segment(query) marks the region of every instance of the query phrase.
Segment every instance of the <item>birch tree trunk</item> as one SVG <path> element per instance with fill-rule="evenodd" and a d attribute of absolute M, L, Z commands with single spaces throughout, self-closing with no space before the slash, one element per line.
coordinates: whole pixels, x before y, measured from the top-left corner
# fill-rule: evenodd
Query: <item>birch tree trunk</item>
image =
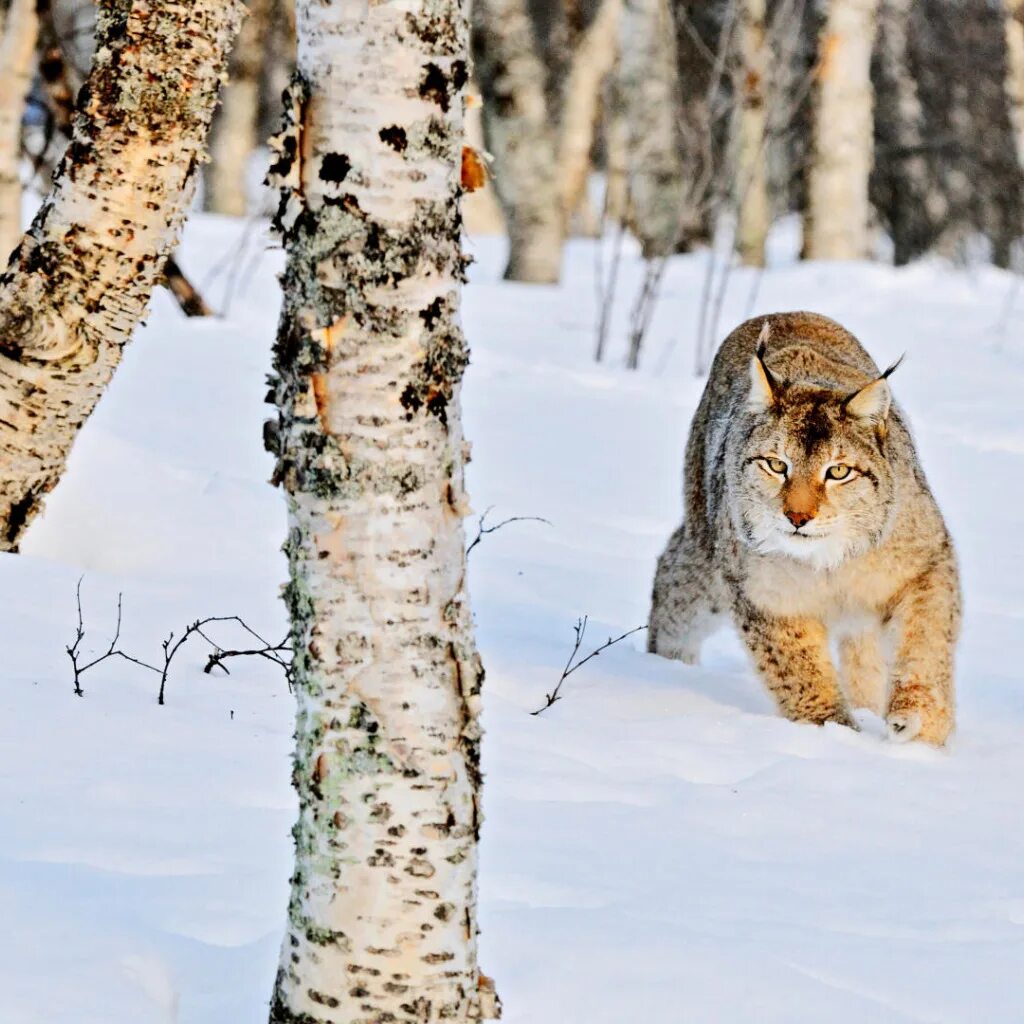
<path fill-rule="evenodd" d="M 258 144 L 258 131 L 261 78 L 271 12 L 271 0 L 248 0 L 248 11 L 231 56 L 228 79 L 222 91 L 221 103 L 213 122 L 210 137 L 210 160 L 204 171 L 204 207 L 211 212 L 239 217 L 249 213 L 248 180 L 249 161 Z"/>
<path fill-rule="evenodd" d="M 903 265 L 926 252 L 936 237 L 935 224 L 944 221 L 947 206 L 942 196 L 932 189 L 925 147 L 924 113 L 909 61 L 909 20 L 914 0 L 881 0 L 878 18 L 878 41 L 875 57 L 876 100 L 875 134 L 880 159 L 872 174 L 871 191 L 876 207 L 887 221 L 894 246 L 894 263 Z"/>
<path fill-rule="evenodd" d="M 591 167 L 591 157 L 604 82 L 613 69 L 618 55 L 618 31 L 622 0 L 601 0 L 597 13 L 583 33 L 571 62 L 565 89 L 559 145 L 557 177 L 560 183 L 563 222 L 568 226 L 585 195 Z"/>
<path fill-rule="evenodd" d="M 472 0 L 475 69 L 484 101 L 484 125 L 487 148 L 494 155 L 495 184 L 505 215 L 511 249 L 505 279 L 534 283 L 555 283 L 560 277 L 563 234 L 563 221 L 556 163 L 556 133 L 545 96 L 546 69 L 538 56 L 538 47 L 525 0 Z"/>
<path fill-rule="evenodd" d="M 34 0 L 12 0 L 0 3 L 0 271 L 5 266 L 21 235 L 21 199 L 22 193 L 20 177 L 21 129 L 26 97 L 31 85 L 34 51 L 37 33 L 37 20 Z"/>
<path fill-rule="evenodd" d="M 476 846 L 480 825 L 479 712 L 483 670 L 475 649 L 465 585 L 463 465 L 467 451 L 460 426 L 459 385 L 468 354 L 457 318 L 463 272 L 459 204 L 468 28 L 461 0 L 400 0 L 334 5 L 300 0 L 298 66 L 285 128 L 272 142 L 271 183 L 283 189 L 276 225 L 286 246 L 285 303 L 275 354 L 277 419 L 267 423 L 266 436 L 288 504 L 290 581 L 286 590 L 296 660 L 297 744 L 293 776 L 299 799 L 295 874 L 270 1018 L 274 1024 L 335 1024 L 469 1022 L 495 1015 L 497 999 L 477 967 Z"/>
<path fill-rule="evenodd" d="M 768 185 L 766 144 L 766 97 L 767 81 L 766 0 L 743 0 L 739 26 L 739 44 L 741 60 L 740 94 L 735 113 L 736 131 L 737 251 L 742 263 L 749 266 L 764 266 L 766 241 L 771 219 Z"/>
<path fill-rule="evenodd" d="M 870 75 L 871 57 L 875 35 L 878 0 L 828 0 L 825 26 L 820 39 L 820 65 L 818 74 L 808 186 L 808 202 L 804 226 L 804 256 L 809 259 L 854 260 L 866 258 L 869 250 L 869 216 L 868 185 L 873 159 L 873 98 Z"/>
<path fill-rule="evenodd" d="M 684 175 L 676 126 L 679 103 L 674 27 L 667 0 L 624 0 L 621 23 L 621 50 L 618 93 L 624 106 L 624 115 L 628 132 L 629 172 L 628 176 L 632 226 L 646 259 L 668 254 L 673 250 L 679 236 L 685 198 Z"/>
<path fill-rule="evenodd" d="M 1007 67 L 1006 86 L 1010 116 L 1019 163 L 1024 169 L 1024 0 L 1004 0 L 1005 10 L 1006 54 Z"/>
<path fill-rule="evenodd" d="M 161 0 L 105 0 L 100 5 L 95 64 L 81 96 L 73 140 L 56 173 L 52 189 L 0 279 L 0 548 L 14 551 L 26 526 L 59 478 L 78 429 L 93 410 L 146 306 L 186 214 L 227 53 L 244 8 L 235 0 L 195 0 L 187 4 Z"/>

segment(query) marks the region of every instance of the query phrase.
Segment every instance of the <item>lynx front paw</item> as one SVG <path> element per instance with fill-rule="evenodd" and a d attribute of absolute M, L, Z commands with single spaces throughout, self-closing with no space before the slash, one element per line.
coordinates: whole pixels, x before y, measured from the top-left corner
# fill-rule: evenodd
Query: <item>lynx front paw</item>
<path fill-rule="evenodd" d="M 886 717 L 890 738 L 897 742 L 921 741 L 936 746 L 944 745 L 952 731 L 953 725 L 952 710 L 937 695 L 921 685 L 896 685 L 893 692 Z"/>
<path fill-rule="evenodd" d="M 890 740 L 901 743 L 908 742 L 918 737 L 922 727 L 922 718 L 919 712 L 913 711 L 891 712 L 886 719 Z"/>

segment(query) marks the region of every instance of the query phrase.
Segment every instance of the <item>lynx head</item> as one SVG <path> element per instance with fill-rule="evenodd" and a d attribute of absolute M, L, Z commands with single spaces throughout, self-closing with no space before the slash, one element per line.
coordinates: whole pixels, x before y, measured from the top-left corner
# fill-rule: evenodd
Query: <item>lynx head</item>
<path fill-rule="evenodd" d="M 750 365 L 750 388 L 747 405 L 751 426 L 739 455 L 735 511 L 741 536 L 757 551 L 783 554 L 823 569 L 835 567 L 849 557 L 867 550 L 882 541 L 893 513 L 895 480 L 886 442 L 892 397 L 887 379 L 898 363 L 857 391 L 779 380 L 764 363 L 764 337 Z"/>

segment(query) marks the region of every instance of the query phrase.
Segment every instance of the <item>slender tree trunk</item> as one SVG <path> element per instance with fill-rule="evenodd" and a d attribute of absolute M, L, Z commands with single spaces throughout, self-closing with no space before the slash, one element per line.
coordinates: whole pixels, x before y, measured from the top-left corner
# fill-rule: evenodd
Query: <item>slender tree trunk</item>
<path fill-rule="evenodd" d="M 768 185 L 766 142 L 766 93 L 767 87 L 766 0 L 743 0 L 739 29 L 739 43 L 741 59 L 740 93 L 735 110 L 736 130 L 737 250 L 742 263 L 749 266 L 764 266 L 766 241 L 771 219 Z"/>
<path fill-rule="evenodd" d="M 560 183 L 563 221 L 567 226 L 584 199 L 591 167 L 591 156 L 605 79 L 612 71 L 618 55 L 618 29 L 622 0 L 601 0 L 596 16 L 584 31 L 572 59 L 565 88 L 559 146 L 557 177 Z"/>
<path fill-rule="evenodd" d="M 208 211 L 238 217 L 245 216 L 250 209 L 247 188 L 249 161 L 258 144 L 260 85 L 271 13 L 271 0 L 248 0 L 248 11 L 231 56 L 228 80 L 222 91 L 221 103 L 213 122 L 210 138 L 210 160 L 204 171 L 204 206 Z"/>
<path fill-rule="evenodd" d="M 265 431 L 288 502 L 290 582 L 286 591 L 296 655 L 297 745 L 293 776 L 300 801 L 287 931 L 269 1017 L 274 1024 L 335 1024 L 469 1022 L 495 1015 L 495 993 L 477 965 L 476 846 L 480 823 L 479 714 L 483 670 L 474 646 L 465 584 L 463 463 L 467 452 L 460 425 L 459 383 L 468 355 L 457 317 L 464 262 L 460 247 L 460 171 L 468 52 L 465 7 L 459 0 L 429 0 L 325 5 L 317 0 L 299 0 L 298 68 L 285 128 L 275 139 L 271 183 L 283 188 L 277 223 L 288 254 L 273 390 L 280 415 Z"/>
<path fill-rule="evenodd" d="M 820 39 L 820 60 L 813 127 L 813 142 L 804 230 L 804 256 L 810 259 L 852 260 L 865 258 L 869 251 L 869 218 L 868 185 L 873 159 L 873 98 L 870 75 L 871 57 L 875 35 L 878 0 L 829 0 L 825 26 Z"/>
<path fill-rule="evenodd" d="M 34 0 L 39 20 L 39 77 L 49 110 L 51 137 L 43 153 L 36 160 L 36 171 L 47 188 L 51 186 L 60 156 L 72 139 L 75 99 L 85 79 L 78 70 L 78 62 L 83 59 L 82 49 L 92 51 L 92 47 L 65 45 L 66 34 L 75 30 L 76 25 L 58 25 L 53 4 L 48 0 Z M 161 282 L 170 292 L 186 317 L 211 316 L 213 312 L 178 264 L 176 259 L 169 258 L 165 261 Z M 91 51 L 86 58 L 91 62 Z"/>
<path fill-rule="evenodd" d="M 1024 169 L 1024 0 L 1004 0 L 1005 8 L 1006 55 L 1007 63 L 1006 89 L 1009 105 L 1009 109 L 1019 163 Z"/>
<path fill-rule="evenodd" d="M 908 37 L 912 0 L 881 0 L 878 18 L 878 41 L 875 54 L 876 105 L 875 138 L 881 158 L 872 174 L 871 191 L 875 206 L 887 223 L 894 245 L 894 263 L 903 265 L 927 251 L 935 237 L 935 223 L 944 220 L 946 203 L 931 189 L 928 163 L 924 150 L 925 135 L 923 110 L 909 62 Z"/>
<path fill-rule="evenodd" d="M 677 120 L 679 105 L 677 69 L 673 22 L 667 0 L 625 0 L 622 14 L 619 94 L 623 103 L 628 138 L 631 226 L 639 241 L 645 258 L 663 256 L 673 251 L 679 237 L 685 197 L 684 172 L 678 143 Z"/>
<path fill-rule="evenodd" d="M 475 66 L 484 102 L 484 125 L 487 147 L 495 159 L 495 183 L 505 214 L 511 248 L 505 278 L 529 283 L 555 283 L 560 276 L 563 235 L 563 222 L 556 164 L 556 133 L 545 96 L 546 69 L 538 56 L 537 43 L 525 0 L 473 0 L 473 14 Z"/>
<path fill-rule="evenodd" d="M 226 55 L 244 8 L 234 0 L 195 0 L 187 4 L 158 0 L 105 0 L 101 4 L 95 62 L 80 103 L 73 139 L 56 173 L 52 189 L 0 281 L 0 549 L 14 551 L 26 526 L 60 476 L 77 431 L 93 410 L 147 304 L 188 209 Z"/>
<path fill-rule="evenodd" d="M 26 96 L 30 88 L 37 31 L 35 0 L 12 0 L 0 4 L 0 271 L 5 266 L 21 235 L 21 203 L 22 193 L 20 176 L 21 130 Z"/>

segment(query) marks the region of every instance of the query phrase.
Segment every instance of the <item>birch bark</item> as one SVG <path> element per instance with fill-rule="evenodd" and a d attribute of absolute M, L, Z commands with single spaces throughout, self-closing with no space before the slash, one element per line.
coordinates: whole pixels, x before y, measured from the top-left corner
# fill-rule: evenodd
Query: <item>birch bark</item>
<path fill-rule="evenodd" d="M 235 0 L 105 0 L 100 6 L 95 63 L 82 93 L 72 141 L 55 176 L 52 189 L 0 280 L 0 550 L 15 550 L 26 525 L 59 478 L 77 431 L 93 410 L 147 304 L 186 213 L 226 56 L 244 8 Z"/>
<path fill-rule="evenodd" d="M 736 108 L 736 129 L 737 251 L 742 263 L 749 266 L 764 266 L 766 241 L 771 219 L 768 187 L 766 141 L 766 91 L 767 85 L 766 0 L 743 0 L 739 26 L 739 43 L 741 62 L 740 96 Z"/>
<path fill-rule="evenodd" d="M 510 250 L 505 279 L 536 283 L 555 283 L 560 277 L 563 234 L 563 222 L 556 164 L 556 132 L 545 95 L 546 70 L 537 53 L 538 47 L 525 0 L 473 0 L 473 14 L 475 67 L 484 103 L 484 125 L 487 147 L 494 157 L 496 189 L 505 214 Z"/>
<path fill-rule="evenodd" d="M 677 63 L 673 22 L 667 0 L 624 0 L 621 22 L 621 50 L 618 95 L 624 105 L 624 114 L 628 135 L 631 226 L 641 245 L 644 257 L 648 259 L 670 253 L 678 240 L 684 205 L 684 173 L 678 141 L 677 114 L 679 107 Z"/>
<path fill-rule="evenodd" d="M 476 844 L 480 826 L 479 711 L 483 670 L 475 649 L 465 585 L 463 462 L 458 386 L 468 356 L 457 315 L 463 272 L 459 208 L 468 25 L 461 0 L 395 0 L 331 5 L 299 0 L 298 65 L 285 127 L 275 139 L 271 181 L 283 194 L 276 219 L 288 255 L 272 392 L 279 411 L 265 432 L 288 503 L 290 581 L 286 589 L 296 661 L 297 744 L 293 776 L 299 799 L 295 874 L 270 1018 L 274 1024 L 463 1023 L 496 1015 L 496 996 L 477 965 Z"/>
<path fill-rule="evenodd" d="M 26 98 L 31 82 L 37 27 L 35 0 L 11 0 L 0 5 L 0 270 L 5 265 L 21 234 L 21 183 L 20 179 L 21 127 Z"/>
<path fill-rule="evenodd" d="M 887 219 L 894 246 L 894 263 L 902 266 L 927 251 L 936 236 L 935 224 L 942 224 L 947 212 L 945 199 L 933 188 L 925 151 L 924 113 L 909 59 L 909 21 L 914 0 L 881 0 L 878 17 L 878 41 L 875 54 L 876 104 L 876 140 L 884 155 L 872 173 L 872 193 L 876 196 L 875 206 Z"/>
<path fill-rule="evenodd" d="M 1014 134 L 1014 140 L 1020 166 L 1024 169 L 1024 0 L 1004 0 L 1005 11 L 1006 59 L 1007 64 L 1006 89 L 1009 102 L 1009 112 Z"/>
<path fill-rule="evenodd" d="M 240 217 L 250 212 L 247 185 L 249 161 L 258 144 L 258 130 L 261 76 L 271 15 L 271 0 L 248 0 L 248 11 L 231 56 L 228 80 L 223 87 L 221 103 L 213 122 L 210 137 L 210 161 L 204 170 L 204 206 L 211 212 Z"/>
<path fill-rule="evenodd" d="M 591 155 L 599 112 L 603 83 L 614 67 L 619 52 L 618 29 L 622 0 L 601 0 L 597 13 L 583 33 L 569 67 L 562 112 L 558 157 L 558 179 L 560 183 L 563 221 L 567 226 L 585 196 L 591 165 Z"/>
<path fill-rule="evenodd" d="M 813 123 L 812 152 L 808 186 L 808 202 L 804 226 L 804 256 L 809 259 L 854 260 L 866 258 L 869 248 L 869 216 L 868 185 L 873 159 L 873 98 L 870 75 L 871 57 L 875 35 L 878 0 L 829 0 L 825 26 L 819 42 L 820 58 Z"/>

